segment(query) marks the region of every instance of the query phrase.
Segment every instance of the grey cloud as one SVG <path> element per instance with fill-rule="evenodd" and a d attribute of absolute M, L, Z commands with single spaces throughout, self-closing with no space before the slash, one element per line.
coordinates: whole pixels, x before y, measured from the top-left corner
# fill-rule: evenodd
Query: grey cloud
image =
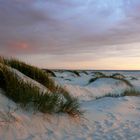
<path fill-rule="evenodd" d="M 140 38 L 140 26 L 139 28 L 140 19 L 139 12 L 140 2 L 137 0 L 108 0 L 104 1 L 100 0 L 87 0 L 89 1 L 81 0 L 70 0 L 72 1 L 62 0 L 59 1 L 55 0 L 42 1 L 36 0 L 0 0 L 0 32 L 1 30 L 0 39 L 0 53 L 14 54 L 14 52 L 16 56 L 17 53 L 22 54 L 26 53 L 31 54 L 63 54 L 80 53 L 93 51 L 92 52 L 98 53 L 103 50 L 107 52 L 113 48 L 113 45 L 126 44 L 132 43 L 139 42 Z M 21 42 L 29 43 L 30 51 L 21 49 L 17 49 L 16 51 L 12 51 L 11 45 L 10 47 L 8 42 L 12 43 Z M 127 46 L 123 48 L 128 49 Z M 124 47 L 122 46 L 120 49 Z"/>

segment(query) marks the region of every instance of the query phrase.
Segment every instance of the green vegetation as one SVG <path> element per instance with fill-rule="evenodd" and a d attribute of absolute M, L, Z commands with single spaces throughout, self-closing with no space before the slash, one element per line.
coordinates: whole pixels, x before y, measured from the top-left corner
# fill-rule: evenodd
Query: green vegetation
<path fill-rule="evenodd" d="M 88 75 L 88 72 L 83 70 L 84 71 L 80 71 L 83 73 L 87 75 Z"/>
<path fill-rule="evenodd" d="M 1 57 L 0 55 L 0 64 L 4 64 L 4 57 Z"/>
<path fill-rule="evenodd" d="M 29 65 L 25 63 L 15 59 L 4 59 L 6 58 L 3 59 L 4 63 L 5 64 L 9 66 L 18 70 L 27 76 L 33 79 L 47 87 L 50 91 L 56 90 L 55 89 L 55 85 L 54 81 L 50 78 L 49 77 L 44 71 L 34 66 Z"/>
<path fill-rule="evenodd" d="M 72 100 L 70 98 L 66 103 L 62 104 L 61 105 L 62 110 L 60 111 L 65 112 L 74 116 L 78 114 L 78 115 L 82 115 L 84 113 L 82 111 L 77 108 L 80 108 L 80 106 L 77 99 L 76 98 Z"/>
<path fill-rule="evenodd" d="M 125 76 L 119 73 L 116 73 L 112 74 L 112 77 L 117 78 L 124 79 L 125 77 Z"/>
<path fill-rule="evenodd" d="M 74 70 L 66 70 L 69 72 L 73 73 L 77 76 L 79 77 L 80 75 L 78 71 Z"/>
<path fill-rule="evenodd" d="M 97 79 L 101 79 L 97 77 L 93 78 L 91 78 L 88 83 L 89 84 L 90 84 L 97 80 Z"/>
<path fill-rule="evenodd" d="M 138 91 L 132 88 L 133 89 L 128 89 L 123 92 L 124 93 L 119 94 L 115 94 L 109 93 L 107 95 L 100 97 L 95 98 L 98 99 L 106 97 L 111 97 L 115 98 L 127 96 L 140 96 L 140 91 Z"/>
<path fill-rule="evenodd" d="M 94 72 L 96 78 L 97 77 L 104 77 L 106 75 L 104 73 L 100 72 Z"/>
<path fill-rule="evenodd" d="M 69 79 L 67 78 L 67 79 L 64 80 L 71 81 L 71 79 Z"/>
<path fill-rule="evenodd" d="M 9 98 L 13 100 L 15 102 L 19 104 L 23 107 L 31 107 L 36 110 L 40 111 L 44 113 L 51 113 L 62 112 L 67 113 L 71 115 L 80 115 L 82 114 L 79 108 L 80 108 L 79 105 L 78 100 L 71 96 L 69 94 L 66 90 L 61 87 L 57 85 L 55 85 L 55 82 L 51 79 L 50 79 L 48 75 L 40 69 L 29 65 L 23 62 L 17 61 L 19 60 L 11 59 L 11 60 L 3 58 L 0 58 L 0 85 L 5 91 L 5 95 Z M 22 79 L 18 77 L 15 73 L 10 70 L 10 66 L 18 70 L 24 74 L 37 81 L 46 86 L 46 88 L 50 90 L 52 92 L 50 93 L 40 93 L 39 87 L 37 87 L 34 85 L 28 82 L 23 81 Z"/>
<path fill-rule="evenodd" d="M 34 66 L 32 66 L 30 65 L 15 59 L 8 59 L 2 58 L 2 62 L 7 65 L 18 70 L 27 76 L 35 80 L 43 85 L 47 88 L 53 93 L 64 94 L 65 97 L 66 93 L 69 94 L 65 89 L 60 86 L 56 85 L 55 83 L 49 76 L 46 72 Z"/>
<path fill-rule="evenodd" d="M 100 72 L 97 73 L 96 71 L 95 77 L 90 79 L 88 83 L 89 84 L 93 83 L 94 82 L 99 79 L 104 78 L 111 78 L 116 80 L 120 80 L 124 82 L 124 83 L 130 87 L 134 87 L 133 86 L 129 81 L 124 78 L 126 77 L 122 75 L 117 73 L 118 74 L 114 74 L 110 76 L 104 74 Z"/>
<path fill-rule="evenodd" d="M 123 96 L 140 96 L 140 91 L 134 90 L 136 89 L 133 89 L 129 90 L 125 90 L 123 94 Z"/>
<path fill-rule="evenodd" d="M 47 69 L 43 69 L 43 71 L 44 71 L 49 75 L 53 77 L 56 77 L 55 73 L 52 71 Z"/>
<path fill-rule="evenodd" d="M 132 80 L 139 80 L 137 78 L 132 76 L 131 79 Z"/>

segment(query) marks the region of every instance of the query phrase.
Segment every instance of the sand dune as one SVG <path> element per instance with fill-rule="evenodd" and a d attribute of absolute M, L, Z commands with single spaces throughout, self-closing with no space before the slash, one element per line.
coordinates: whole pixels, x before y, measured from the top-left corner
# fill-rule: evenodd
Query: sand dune
<path fill-rule="evenodd" d="M 110 91 L 113 94 L 121 94 L 121 92 L 127 88 L 130 88 L 126 84 L 116 80 L 110 79 L 101 79 L 89 85 L 86 85 L 91 76 L 92 75 L 83 75 L 79 77 L 67 76 L 72 80 L 68 82 L 65 78 L 65 74 L 63 74 L 64 78 L 58 78 L 63 75 L 57 72 L 55 80 L 68 89 L 72 95 L 77 97 L 80 101 L 81 108 L 85 111 L 84 115 L 80 118 L 72 118 L 65 114 L 55 114 L 51 115 L 47 114 L 43 114 L 38 112 L 35 113 L 23 110 L 10 100 L 2 94 L 0 94 L 0 135 L 0 140 L 58 140 L 98 140 L 102 139 L 107 140 L 117 140 L 121 139 L 126 140 L 140 140 L 140 97 L 119 97 L 119 98 L 103 97 Z M 139 80 L 132 83 L 137 83 L 136 86 L 138 87 Z M 102 96 L 103 98 L 96 100 L 95 96 L 96 97 L 100 97 Z M 133 73 L 132 77 L 138 74 L 137 73 Z M 5 91 L 0 90 L 1 93 Z M 127 77 L 129 77 L 126 72 Z M 70 84 L 73 82 L 74 84 Z"/>

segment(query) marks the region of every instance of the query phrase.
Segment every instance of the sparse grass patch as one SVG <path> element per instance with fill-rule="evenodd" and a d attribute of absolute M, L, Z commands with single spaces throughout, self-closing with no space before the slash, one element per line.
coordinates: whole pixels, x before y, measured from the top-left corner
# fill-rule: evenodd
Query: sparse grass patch
<path fill-rule="evenodd" d="M 5 85 L 6 85 L 5 80 L 5 76 L 4 78 L 2 67 L 1 69 L 2 65 L 0 63 L 0 87 L 4 89 L 6 88 Z"/>
<path fill-rule="evenodd" d="M 43 69 L 47 74 L 53 77 L 56 77 L 55 73 L 51 70 L 45 69 Z"/>
<path fill-rule="evenodd" d="M 88 83 L 89 84 L 90 84 L 97 80 L 98 79 L 100 78 L 95 77 L 97 78 L 91 78 Z"/>
<path fill-rule="evenodd" d="M 138 80 L 138 78 L 132 76 L 131 79 L 132 80 Z"/>
<path fill-rule="evenodd" d="M 85 70 L 80 70 L 80 72 L 86 74 L 84 75 L 88 75 L 88 72 Z"/>
<path fill-rule="evenodd" d="M 84 113 L 79 109 L 77 109 L 81 107 L 80 106 L 77 99 L 75 98 L 72 99 L 69 99 L 66 103 L 62 103 L 61 106 L 62 110 L 60 111 L 63 112 L 69 113 L 68 114 L 73 116 L 77 115 L 81 115 Z"/>
<path fill-rule="evenodd" d="M 136 90 L 132 88 L 133 89 L 127 89 L 123 92 L 120 94 L 116 94 L 108 93 L 107 95 L 100 97 L 95 98 L 98 99 L 106 97 L 111 97 L 115 98 L 127 96 L 140 96 L 140 91 Z"/>
<path fill-rule="evenodd" d="M 125 76 L 119 73 L 114 73 L 114 75 L 113 73 L 111 77 L 123 79 L 125 78 Z"/>
<path fill-rule="evenodd" d="M 115 94 L 109 93 L 105 95 L 100 97 L 96 97 L 96 99 L 100 99 L 105 97 L 109 97 L 116 98 L 124 96 L 121 94 Z"/>
<path fill-rule="evenodd" d="M 71 79 L 69 79 L 67 78 L 67 79 L 64 80 L 71 81 Z"/>
<path fill-rule="evenodd" d="M 4 64 L 4 57 L 0 56 L 0 64 Z"/>
<path fill-rule="evenodd" d="M 123 75 L 116 74 L 109 76 L 102 74 L 99 72 L 99 74 L 96 74 L 98 75 L 94 78 L 91 78 L 88 83 L 89 84 L 93 83 L 94 82 L 99 79 L 104 78 L 111 78 L 117 80 L 123 81 L 124 83 L 130 87 L 134 87 L 133 86 L 129 81 L 125 79 Z"/>
<path fill-rule="evenodd" d="M 123 96 L 140 96 L 140 91 L 133 89 L 129 90 L 125 90 L 123 94 Z"/>
<path fill-rule="evenodd" d="M 97 77 L 105 77 L 106 75 L 104 73 L 100 72 L 94 72 L 96 78 Z"/>
<path fill-rule="evenodd" d="M 80 77 L 80 75 L 78 71 L 74 70 L 66 70 L 69 72 L 73 73 L 77 76 Z"/>
<path fill-rule="evenodd" d="M 124 81 L 122 82 L 127 83 L 125 84 L 132 88 L 133 86 L 129 81 L 125 79 L 115 78 L 113 79 Z"/>

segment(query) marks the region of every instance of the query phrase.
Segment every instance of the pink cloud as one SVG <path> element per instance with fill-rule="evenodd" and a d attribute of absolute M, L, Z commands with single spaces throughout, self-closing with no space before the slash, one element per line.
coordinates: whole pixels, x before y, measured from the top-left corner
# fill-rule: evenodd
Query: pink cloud
<path fill-rule="evenodd" d="M 14 42 L 8 42 L 7 45 L 7 49 L 8 47 L 7 53 L 12 54 L 16 54 L 21 53 L 19 54 L 27 53 L 31 53 L 33 50 L 32 46 L 27 42 L 23 41 L 14 41 L 16 42 L 12 41 Z"/>

